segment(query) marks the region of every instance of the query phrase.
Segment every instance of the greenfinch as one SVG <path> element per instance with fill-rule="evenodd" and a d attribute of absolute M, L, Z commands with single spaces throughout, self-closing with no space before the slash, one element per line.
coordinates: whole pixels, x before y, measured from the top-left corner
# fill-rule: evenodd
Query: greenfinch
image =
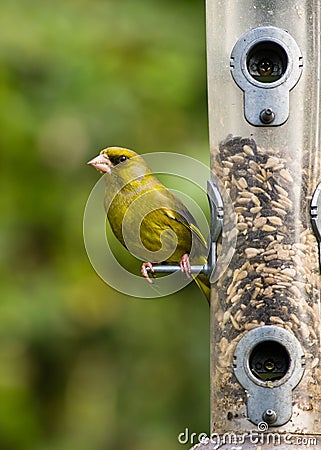
<path fill-rule="evenodd" d="M 185 272 L 187 277 L 191 277 L 191 264 L 200 265 L 206 264 L 208 250 L 206 241 L 202 235 L 192 215 L 181 201 L 157 179 L 142 157 L 133 151 L 125 148 L 115 147 L 110 147 L 101 151 L 99 155 L 87 163 L 106 175 L 106 186 L 104 204 L 110 226 L 117 239 L 133 254 L 143 261 L 141 272 L 148 282 L 153 283 L 148 274 L 155 278 L 153 264 L 158 263 L 179 264 L 181 272 Z M 209 302 L 210 286 L 207 275 L 199 274 L 193 278 Z"/>

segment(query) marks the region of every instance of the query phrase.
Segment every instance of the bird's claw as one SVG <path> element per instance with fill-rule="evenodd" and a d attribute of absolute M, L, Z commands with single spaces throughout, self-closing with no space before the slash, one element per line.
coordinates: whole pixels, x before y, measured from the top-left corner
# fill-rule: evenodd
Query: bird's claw
<path fill-rule="evenodd" d="M 141 272 L 143 277 L 147 280 L 150 285 L 151 283 L 152 285 L 153 281 L 149 276 L 149 272 L 148 274 L 147 268 L 151 269 L 150 270 L 151 275 L 154 279 L 156 277 L 152 263 L 148 262 L 144 262 L 142 265 Z"/>
<path fill-rule="evenodd" d="M 191 278 L 191 268 L 189 258 L 189 254 L 187 253 L 183 255 L 180 262 L 180 266 L 181 272 L 183 272 L 186 274 L 187 278 Z"/>

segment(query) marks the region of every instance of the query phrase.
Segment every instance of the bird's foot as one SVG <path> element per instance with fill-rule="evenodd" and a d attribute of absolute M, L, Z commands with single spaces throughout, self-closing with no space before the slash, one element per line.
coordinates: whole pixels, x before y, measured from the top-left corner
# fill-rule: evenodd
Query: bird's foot
<path fill-rule="evenodd" d="M 187 278 L 191 278 L 191 268 L 189 259 L 189 255 L 190 254 L 186 253 L 182 256 L 180 263 L 180 268 L 182 273 L 183 272 L 186 274 Z"/>
<path fill-rule="evenodd" d="M 147 270 L 148 267 L 150 270 L 151 276 L 154 278 L 156 278 L 154 271 L 154 269 L 152 263 L 148 262 L 144 262 L 142 265 L 141 271 L 142 275 L 148 282 L 148 283 L 152 284 L 153 282 L 151 278 L 149 277 L 149 273 Z"/>

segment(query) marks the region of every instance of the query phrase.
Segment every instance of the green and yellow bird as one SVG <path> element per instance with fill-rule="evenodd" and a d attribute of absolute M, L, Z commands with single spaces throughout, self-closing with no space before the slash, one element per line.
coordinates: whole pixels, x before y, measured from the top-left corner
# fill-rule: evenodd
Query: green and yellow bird
<path fill-rule="evenodd" d="M 87 163 L 106 175 L 106 186 L 104 203 L 110 225 L 116 237 L 130 252 L 143 261 L 149 261 L 142 264 L 142 275 L 152 284 L 147 268 L 149 268 L 152 276 L 155 276 L 153 267 L 154 263 L 162 263 L 179 264 L 182 271 L 190 278 L 190 264 L 201 265 L 205 264 L 208 251 L 206 241 L 202 235 L 193 217 L 182 202 L 156 178 L 142 157 L 129 149 L 118 147 L 110 147 L 101 151 L 99 155 Z M 199 274 L 193 278 L 209 302 L 210 286 L 208 277 L 203 274 Z"/>

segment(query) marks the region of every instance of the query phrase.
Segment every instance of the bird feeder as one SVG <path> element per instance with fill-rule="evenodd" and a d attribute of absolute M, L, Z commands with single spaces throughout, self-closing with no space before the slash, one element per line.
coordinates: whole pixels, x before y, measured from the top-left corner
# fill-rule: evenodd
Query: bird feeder
<path fill-rule="evenodd" d="M 236 214 L 234 255 L 226 270 L 217 276 L 211 294 L 211 435 L 194 448 L 205 449 L 219 448 L 226 449 L 264 449 L 276 447 L 280 449 L 305 448 L 321 449 L 320 281 L 321 201 L 320 118 L 320 0 L 314 0 L 224 0 L 207 0 L 208 91 L 211 158 L 211 167 L 227 191 Z M 218 251 L 225 254 L 224 246 Z"/>

